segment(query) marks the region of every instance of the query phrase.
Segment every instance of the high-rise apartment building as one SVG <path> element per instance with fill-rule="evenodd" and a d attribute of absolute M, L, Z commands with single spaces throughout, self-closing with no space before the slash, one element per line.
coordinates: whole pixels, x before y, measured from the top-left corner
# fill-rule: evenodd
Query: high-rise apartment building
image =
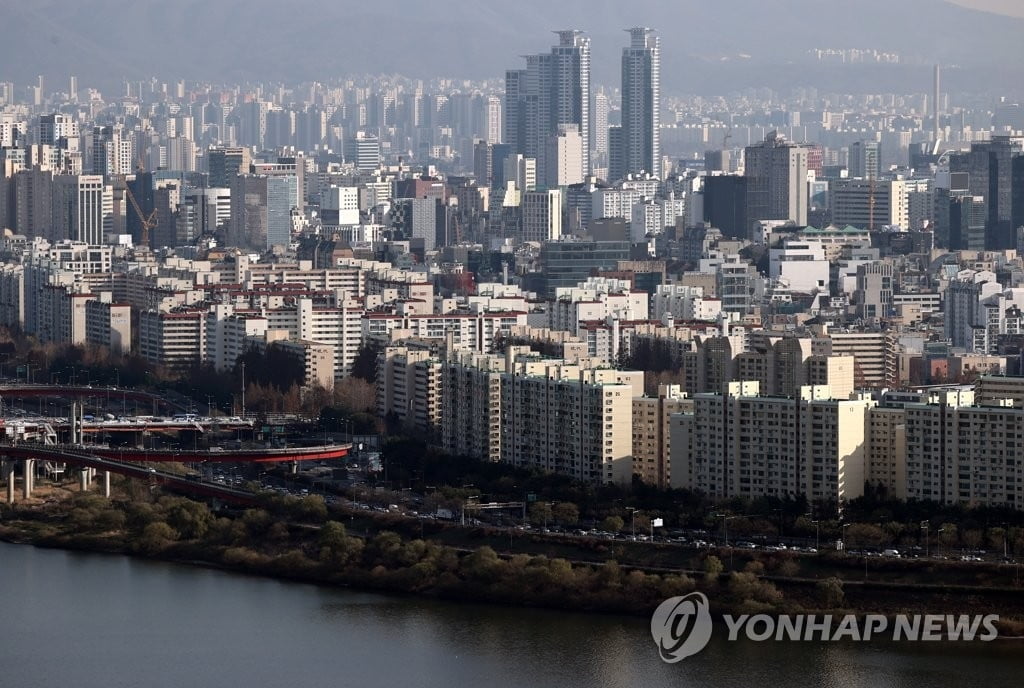
<path fill-rule="evenodd" d="M 642 388 L 644 374 L 568 363 L 561 360 L 543 359 L 523 347 L 510 347 L 504 355 L 459 354 L 444 363 L 441 382 L 443 445 L 448 452 L 561 474 L 586 482 L 627 484 L 632 477 L 632 400 Z"/>
<path fill-rule="evenodd" d="M 594 94 L 594 102 L 592 115 L 591 140 L 591 151 L 592 159 L 600 159 L 607 156 L 608 148 L 608 121 L 609 107 L 608 96 L 602 90 Z"/>
<path fill-rule="evenodd" d="M 672 417 L 672 486 L 699 490 L 717 498 L 766 496 L 782 498 L 805 497 L 809 502 L 838 504 L 863 495 L 867 449 L 868 412 L 876 405 L 867 395 L 851 400 L 835 399 L 827 386 L 804 386 L 796 399 L 762 396 L 757 381 L 730 382 L 724 393 L 695 394 L 693 414 L 678 413 Z"/>
<path fill-rule="evenodd" d="M 560 125 L 575 125 L 582 140 L 581 177 L 589 172 L 591 161 L 590 39 L 577 30 L 563 30 L 555 32 L 559 37 L 559 45 L 553 46 L 550 53 L 526 56 L 527 68 L 523 70 L 510 70 L 506 72 L 505 111 L 505 141 L 513 146 L 513 151 L 537 159 L 537 177 L 543 181 L 547 181 L 547 154 L 549 137 L 558 135 Z"/>
<path fill-rule="evenodd" d="M 629 29 L 631 39 L 630 46 L 622 51 L 622 125 L 625 166 L 625 173 L 648 173 L 657 178 L 662 178 L 660 141 L 660 41 L 649 28 L 638 27 Z"/>
<path fill-rule="evenodd" d="M 130 174 L 135 168 L 133 157 L 133 143 L 131 133 L 124 130 L 122 125 L 94 127 L 90 141 L 91 145 L 91 173 L 105 176 Z"/>

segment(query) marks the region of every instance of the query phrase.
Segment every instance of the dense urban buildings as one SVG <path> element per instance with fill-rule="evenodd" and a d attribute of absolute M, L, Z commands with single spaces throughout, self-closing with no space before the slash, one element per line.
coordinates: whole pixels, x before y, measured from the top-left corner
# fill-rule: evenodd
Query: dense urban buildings
<path fill-rule="evenodd" d="M 785 93 L 764 88 L 713 98 L 663 92 L 662 42 L 673 34 L 634 26 L 625 46 L 603 44 L 577 28 L 558 30 L 549 51 L 526 55 L 524 67 L 482 80 L 352 77 L 322 82 L 229 85 L 194 81 L 127 81 L 117 94 L 70 81 L 68 93 L 0 82 L 0 324 L 47 343 L 101 346 L 167 371 L 231 370 L 246 352 L 274 347 L 302 364 L 304 390 L 345 385 L 362 355 L 376 356 L 376 411 L 390 427 L 416 433 L 447 453 L 535 468 L 593 483 L 643 481 L 662 488 L 689 488 L 717 498 L 778 497 L 841 505 L 874 485 L 901 499 L 1024 508 L 1014 456 L 1020 449 L 1024 353 L 1024 110 L 1012 92 L 991 99 L 933 91 L 936 81 L 909 93 L 837 94 L 801 87 Z M 899 55 L 820 49 L 812 59 L 889 64 Z M 614 77 L 600 84 L 592 68 L 598 55 L 617 58 Z"/>

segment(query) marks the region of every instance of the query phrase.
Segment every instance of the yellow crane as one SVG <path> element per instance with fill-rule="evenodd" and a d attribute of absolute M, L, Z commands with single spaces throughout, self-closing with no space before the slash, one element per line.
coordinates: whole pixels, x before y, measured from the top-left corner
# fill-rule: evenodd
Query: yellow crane
<path fill-rule="evenodd" d="M 141 245 L 148 247 L 150 239 L 150 231 L 158 226 L 157 213 L 155 208 L 148 216 L 144 214 L 129 186 L 125 184 L 125 193 L 128 199 L 138 216 L 142 229 L 140 241 Z"/>
<path fill-rule="evenodd" d="M 140 239 L 140 245 L 148 247 L 150 242 L 150 232 L 158 226 L 157 210 L 155 209 L 148 215 L 144 214 L 135 196 L 125 180 L 124 190 L 127 197 L 138 217 L 142 229 Z M 141 172 L 145 171 L 144 159 L 141 149 L 137 163 L 136 175 Z"/>

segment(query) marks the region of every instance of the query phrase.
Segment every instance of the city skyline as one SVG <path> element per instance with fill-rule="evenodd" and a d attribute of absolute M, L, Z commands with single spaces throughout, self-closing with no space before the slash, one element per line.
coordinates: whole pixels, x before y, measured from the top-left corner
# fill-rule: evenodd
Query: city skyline
<path fill-rule="evenodd" d="M 714 5 L 687 2 L 680 13 L 668 12 L 666 4 L 648 0 L 627 7 L 605 4 L 583 8 L 573 2 L 524 10 L 497 22 L 486 7 L 462 8 L 456 22 L 444 22 L 445 13 L 424 15 L 411 7 L 399 17 L 385 17 L 372 7 L 304 1 L 299 12 L 281 13 L 272 3 L 260 7 L 266 22 L 256 23 L 231 0 L 204 7 L 205 22 L 190 22 L 179 8 L 162 5 L 125 7 L 103 0 L 49 9 L 45 3 L 10 3 L 8 13 L 11 36 L 0 48 L 0 63 L 8 66 L 0 78 L 25 83 L 41 73 L 51 81 L 76 73 L 82 83 L 108 88 L 122 78 L 200 79 L 203 75 L 233 82 L 326 80 L 335 74 L 404 73 L 411 77 L 501 78 L 508 56 L 542 50 L 548 27 L 571 26 L 582 29 L 593 42 L 594 84 L 617 83 L 622 27 L 644 25 L 662 29 L 663 88 L 666 93 L 713 93 L 753 84 L 780 85 L 779 69 L 817 48 L 866 49 L 901 54 L 902 62 L 879 71 L 866 65 L 820 65 L 797 72 L 803 85 L 820 86 L 829 83 L 849 92 L 863 90 L 868 82 L 905 85 L 917 79 L 918 69 L 937 62 L 961 66 L 948 72 L 949 87 L 989 89 L 998 83 L 1019 83 L 1021 47 L 1016 38 L 1024 29 L 1024 21 L 933 0 L 914 0 L 894 6 L 877 0 L 828 8 L 809 0 L 773 4 L 740 0 Z M 803 25 L 813 40 L 764 42 L 757 31 L 782 30 L 791 25 Z M 387 24 L 394 41 L 387 51 L 372 50 L 366 39 Z M 33 52 L 30 36 L 49 45 L 28 72 L 22 56 Z M 319 33 L 335 19 L 345 30 L 329 39 Z M 417 50 L 423 32 L 439 38 L 430 51 Z M 243 54 L 228 45 L 261 45 L 259 52 Z M 296 23 L 296 16 L 317 16 L 322 20 L 310 25 Z M 74 70 L 63 56 L 65 48 L 76 51 Z M 340 54 L 326 49 L 340 41 L 348 48 Z M 179 27 L 180 31 L 153 31 L 152 25 Z M 878 12 L 888 18 L 882 25 L 870 20 Z M 543 25 L 531 18 L 544 15 Z M 285 49 L 298 43 L 303 50 Z"/>

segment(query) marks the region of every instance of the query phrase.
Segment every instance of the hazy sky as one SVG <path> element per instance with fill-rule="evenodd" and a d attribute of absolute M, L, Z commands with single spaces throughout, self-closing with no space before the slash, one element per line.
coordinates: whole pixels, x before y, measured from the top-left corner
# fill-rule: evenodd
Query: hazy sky
<path fill-rule="evenodd" d="M 334 79 L 343 75 L 398 74 L 425 80 L 436 76 L 500 80 L 506 69 L 523 67 L 522 55 L 548 51 L 553 41 L 552 28 L 576 27 L 592 37 L 593 82 L 612 86 L 620 81 L 623 27 L 645 25 L 661 29 L 664 92 L 718 94 L 759 85 L 781 90 L 803 85 L 855 93 L 906 92 L 930 82 L 930 64 L 947 65 L 945 81 L 949 88 L 1024 98 L 1024 0 L 651 0 L 517 0 L 515 13 L 498 3 L 439 0 L 391 3 L 354 0 L 75 0 L 0 0 L 0 80 L 32 85 L 40 74 L 51 84 L 65 84 L 69 74 L 77 74 L 80 84 L 117 92 L 124 89 L 122 81 L 147 79 L 268 83 Z M 900 65 L 818 63 L 807 56 L 811 48 L 855 48 L 900 53 Z M 797 27 L 796 40 L 766 40 L 764 36 L 787 35 Z"/>
<path fill-rule="evenodd" d="M 1021 0 L 951 0 L 953 3 L 976 9 L 1019 17 L 1024 17 L 1024 2 Z"/>

